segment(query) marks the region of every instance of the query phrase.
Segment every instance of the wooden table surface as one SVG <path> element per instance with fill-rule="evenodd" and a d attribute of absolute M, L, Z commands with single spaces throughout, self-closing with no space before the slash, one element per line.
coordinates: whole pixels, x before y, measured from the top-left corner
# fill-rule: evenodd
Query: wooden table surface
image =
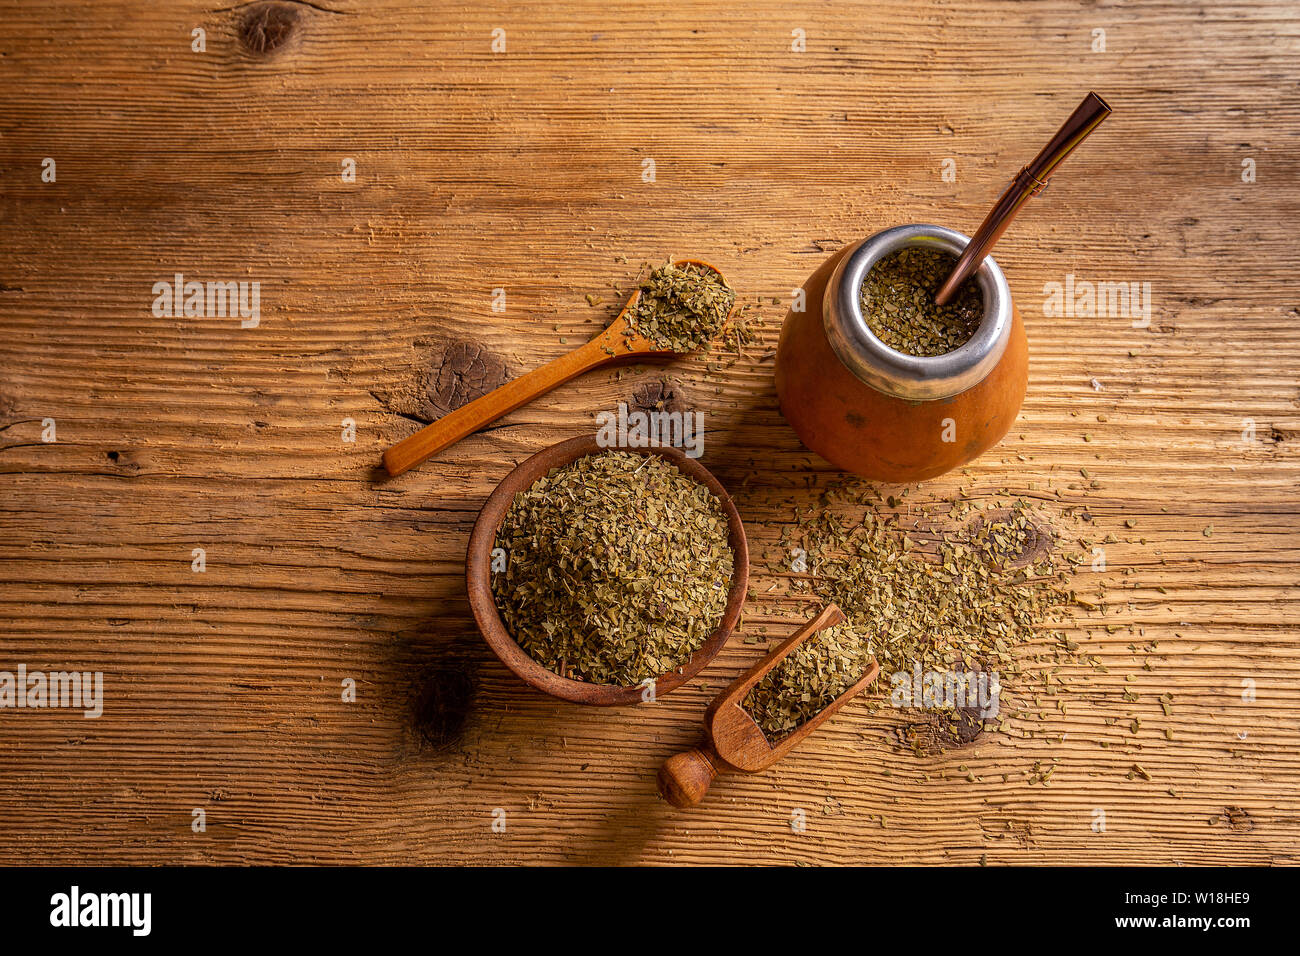
<path fill-rule="evenodd" d="M 487 4 L 327 1 L 265 4 L 3 2 L 0 20 L 0 671 L 103 671 L 105 704 L 98 720 L 71 709 L 0 710 L 0 863 L 1300 863 L 1300 598 L 1300 341 L 1295 222 L 1300 213 L 1300 21 L 1292 4 L 922 2 L 716 5 Z M 890 224 L 933 221 L 971 233 L 998 192 L 1090 88 L 1116 112 L 1015 224 L 996 252 L 1028 325 L 1032 370 L 1022 418 L 1006 441 L 966 470 L 923 485 L 914 497 L 1024 493 L 1053 521 L 1085 505 L 1110 544 L 1106 573 L 1106 621 L 1070 625 L 1109 669 L 1062 674 L 1069 701 L 962 744 L 916 750 L 906 741 L 924 714 L 850 708 L 765 776 L 722 780 L 700 809 L 677 813 L 653 794 L 659 761 L 696 740 L 704 705 L 773 638 L 814 609 L 756 557 L 746 628 L 697 680 L 652 706 L 596 711 L 531 691 L 488 654 L 467 611 L 462 558 L 477 508 L 514 463 L 555 441 L 592 431 L 594 412 L 661 396 L 706 414 L 705 462 L 735 494 L 757 556 L 838 474 L 801 446 L 776 409 L 771 356 L 792 291 L 836 248 Z M 732 365 L 705 358 L 589 374 L 395 481 L 377 480 L 379 452 L 449 408 L 582 342 L 613 315 L 642 262 L 696 254 L 717 264 L 755 310 L 760 338 Z M 1151 319 L 1044 315 L 1045 283 L 1075 280 L 1150 283 Z M 260 320 L 155 314 L 154 284 L 185 280 L 260 283 Z"/>

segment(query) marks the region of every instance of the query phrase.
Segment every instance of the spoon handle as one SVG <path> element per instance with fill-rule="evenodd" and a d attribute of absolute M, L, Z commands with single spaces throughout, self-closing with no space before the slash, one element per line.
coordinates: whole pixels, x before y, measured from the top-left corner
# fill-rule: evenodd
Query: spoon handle
<path fill-rule="evenodd" d="M 387 449 L 382 456 L 384 466 L 389 476 L 397 476 L 512 411 L 585 372 L 613 360 L 607 349 L 612 347 L 608 329 L 584 345 L 507 383 L 446 415 Z"/>
<path fill-rule="evenodd" d="M 658 772 L 657 783 L 661 796 L 676 808 L 683 809 L 697 805 L 706 794 L 712 782 L 720 772 L 726 772 L 716 752 L 707 742 L 699 746 L 677 754 L 665 761 Z"/>

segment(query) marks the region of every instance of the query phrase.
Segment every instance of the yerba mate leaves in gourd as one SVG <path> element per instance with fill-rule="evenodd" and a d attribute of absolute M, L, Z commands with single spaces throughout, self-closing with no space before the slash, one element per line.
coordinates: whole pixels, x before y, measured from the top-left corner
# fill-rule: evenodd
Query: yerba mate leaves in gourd
<path fill-rule="evenodd" d="M 882 258 L 869 270 L 861 288 L 861 308 L 872 333 L 890 348 L 909 355 L 931 357 L 951 352 L 967 342 L 978 328 L 983 316 L 983 298 L 977 279 L 971 278 L 962 284 L 947 305 L 940 307 L 934 301 L 935 295 L 957 262 L 957 258 L 943 251 L 905 247 Z"/>
<path fill-rule="evenodd" d="M 547 668 L 566 677 L 595 683 L 631 686 L 683 666 L 719 625 L 726 605 L 733 572 L 728 520 L 715 495 L 660 456 L 611 451 L 586 456 L 552 471 L 516 496 L 497 534 L 495 546 L 506 550 L 506 569 L 493 575 L 493 595 L 507 630 L 530 656 Z"/>
<path fill-rule="evenodd" d="M 720 274 L 703 266 L 688 264 L 680 267 L 668 262 L 653 271 L 640 286 L 641 294 L 636 306 L 629 314 L 629 323 L 634 330 L 661 348 L 677 352 L 694 351 L 713 339 L 722 328 L 735 301 L 735 294 Z"/>

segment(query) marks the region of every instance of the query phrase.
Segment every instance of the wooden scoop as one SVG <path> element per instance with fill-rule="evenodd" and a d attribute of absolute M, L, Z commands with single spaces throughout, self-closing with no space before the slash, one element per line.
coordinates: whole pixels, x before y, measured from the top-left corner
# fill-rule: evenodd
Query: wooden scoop
<path fill-rule="evenodd" d="M 879 674 L 879 664 L 873 660 L 864 675 L 818 714 L 773 745 L 741 704 L 749 692 L 775 666 L 800 645 L 821 630 L 844 621 L 844 615 L 836 605 L 830 603 L 812 620 L 802 627 L 723 691 L 707 709 L 704 719 L 706 740 L 701 746 L 670 757 L 658 771 L 659 793 L 675 807 L 686 808 L 699 804 L 714 779 L 721 772 L 757 773 L 766 770 L 789 753 L 850 699 L 867 687 Z"/>
<path fill-rule="evenodd" d="M 390 476 L 397 476 L 512 411 L 585 372 L 602 366 L 644 358 L 665 358 L 680 354 L 661 348 L 631 328 L 628 317 L 642 295 L 639 288 L 633 293 L 620 313 L 606 329 L 583 346 L 534 370 L 451 412 L 387 449 L 382 455 L 384 467 Z M 722 275 L 714 266 L 698 260 L 679 260 L 674 263 L 679 269 L 692 264 Z"/>

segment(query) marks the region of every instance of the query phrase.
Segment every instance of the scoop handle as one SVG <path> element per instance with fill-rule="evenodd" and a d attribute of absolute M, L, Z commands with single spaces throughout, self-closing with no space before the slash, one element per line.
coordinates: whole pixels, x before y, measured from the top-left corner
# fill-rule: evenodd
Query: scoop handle
<path fill-rule="evenodd" d="M 713 747 L 706 742 L 697 747 L 677 754 L 667 759 L 659 770 L 657 778 L 659 794 L 673 806 L 682 809 L 696 806 L 706 794 L 712 782 L 719 773 L 720 761 Z"/>
<path fill-rule="evenodd" d="M 538 368 L 534 369 L 444 416 L 387 449 L 382 456 L 384 466 L 390 477 L 399 475 L 501 417 L 577 376 L 610 360 L 610 355 L 606 351 L 610 338 L 606 332 L 580 347 Z"/>

